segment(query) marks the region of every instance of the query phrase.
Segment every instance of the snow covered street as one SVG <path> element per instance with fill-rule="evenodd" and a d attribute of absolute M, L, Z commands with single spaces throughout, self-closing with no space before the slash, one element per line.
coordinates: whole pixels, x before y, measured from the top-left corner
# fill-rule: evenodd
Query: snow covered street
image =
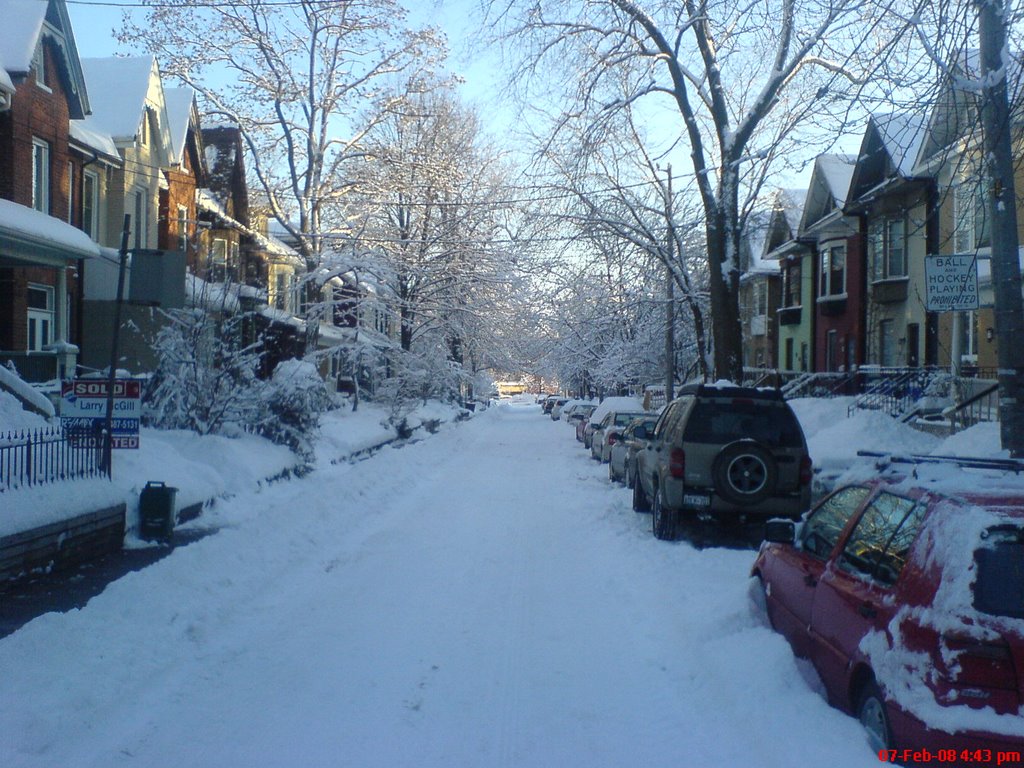
<path fill-rule="evenodd" d="M 650 534 L 650 519 L 631 512 L 628 492 L 608 482 L 606 468 L 591 461 L 565 425 L 541 416 L 536 405 L 504 404 L 423 441 L 236 497 L 218 507 L 213 520 L 224 529 L 114 583 L 83 610 L 42 616 L 0 643 L 0 764 L 8 768 L 320 766 L 707 766 L 878 765 L 857 723 L 824 703 L 808 666 L 794 659 L 785 640 L 768 629 L 748 601 L 747 575 L 754 552 L 657 542 Z"/>

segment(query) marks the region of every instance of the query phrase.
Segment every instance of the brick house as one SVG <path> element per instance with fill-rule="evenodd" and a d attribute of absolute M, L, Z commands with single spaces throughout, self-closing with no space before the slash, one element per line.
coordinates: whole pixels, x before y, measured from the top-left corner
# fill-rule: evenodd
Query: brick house
<path fill-rule="evenodd" d="M 80 277 L 84 264 L 97 261 L 101 251 L 81 229 L 80 183 L 83 159 L 69 147 L 70 120 L 84 117 L 90 111 L 90 102 L 64 0 L 11 0 L 5 6 L 4 30 L 0 38 L 0 179 L 0 363 L 12 362 L 26 380 L 41 382 L 73 375 L 79 350 Z"/>
<path fill-rule="evenodd" d="M 815 370 L 832 372 L 853 370 L 864 362 L 863 298 L 865 274 L 862 238 L 857 217 L 846 215 L 843 209 L 848 192 L 856 158 L 844 155 L 821 155 L 816 159 L 810 180 L 798 236 L 813 247 L 815 284 L 814 351 Z"/>

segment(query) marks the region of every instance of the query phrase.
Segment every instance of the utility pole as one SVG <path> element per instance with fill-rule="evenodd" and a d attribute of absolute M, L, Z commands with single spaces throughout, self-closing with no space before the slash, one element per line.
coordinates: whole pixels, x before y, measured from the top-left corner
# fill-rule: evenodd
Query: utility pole
<path fill-rule="evenodd" d="M 109 480 L 112 475 L 113 405 L 115 391 L 117 364 L 119 360 L 119 342 L 121 315 L 123 299 L 131 216 L 125 213 L 119 259 L 119 269 L 113 326 L 111 356 L 108 372 L 105 423 L 102 435 L 102 455 L 103 469 Z"/>
<path fill-rule="evenodd" d="M 667 170 L 666 222 L 667 227 L 666 297 L 665 369 L 666 380 L 665 385 L 666 404 L 674 398 L 675 363 L 674 320 L 674 280 L 672 266 L 675 250 L 675 234 L 673 216 L 672 168 L 669 163 Z"/>
<path fill-rule="evenodd" d="M 1007 41 L 1007 22 L 1005 0 L 975 0 L 979 13 L 979 42 L 982 81 L 981 102 L 983 137 L 987 189 L 986 196 L 991 225 L 991 272 L 994 295 L 997 348 L 1001 445 L 1015 458 L 1024 457 L 1024 343 L 1024 303 L 1022 299 L 1017 227 L 1016 201 L 1010 113 L 1007 92 L 1007 75 L 1011 62 L 1004 59 Z"/>

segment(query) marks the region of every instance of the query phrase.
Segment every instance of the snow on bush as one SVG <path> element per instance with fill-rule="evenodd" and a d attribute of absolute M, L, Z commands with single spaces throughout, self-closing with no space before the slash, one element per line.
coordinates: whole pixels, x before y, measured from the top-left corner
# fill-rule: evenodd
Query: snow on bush
<path fill-rule="evenodd" d="M 308 362 L 293 359 L 281 362 L 276 367 L 270 381 L 264 383 L 260 392 L 262 412 L 259 424 L 259 432 L 276 443 L 286 445 L 308 462 L 313 458 L 314 441 L 318 428 L 321 414 L 331 406 L 331 399 L 324 382 L 314 365 Z"/>

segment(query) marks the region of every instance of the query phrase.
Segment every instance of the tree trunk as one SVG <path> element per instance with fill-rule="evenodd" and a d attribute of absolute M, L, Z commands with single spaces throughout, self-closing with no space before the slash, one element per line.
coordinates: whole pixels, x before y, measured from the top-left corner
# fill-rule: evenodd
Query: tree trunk
<path fill-rule="evenodd" d="M 1006 74 L 1009 63 L 1003 59 L 1006 42 L 1006 9 L 1003 0 L 979 0 L 979 30 L 984 88 L 982 94 L 982 120 L 989 186 L 987 194 L 991 220 L 991 267 L 995 306 L 995 326 L 998 342 L 998 369 L 1001 446 L 1014 457 L 1024 457 L 1024 344 L 1020 343 L 1024 329 L 1024 304 L 1022 300 L 1017 228 L 1016 201 Z"/>

